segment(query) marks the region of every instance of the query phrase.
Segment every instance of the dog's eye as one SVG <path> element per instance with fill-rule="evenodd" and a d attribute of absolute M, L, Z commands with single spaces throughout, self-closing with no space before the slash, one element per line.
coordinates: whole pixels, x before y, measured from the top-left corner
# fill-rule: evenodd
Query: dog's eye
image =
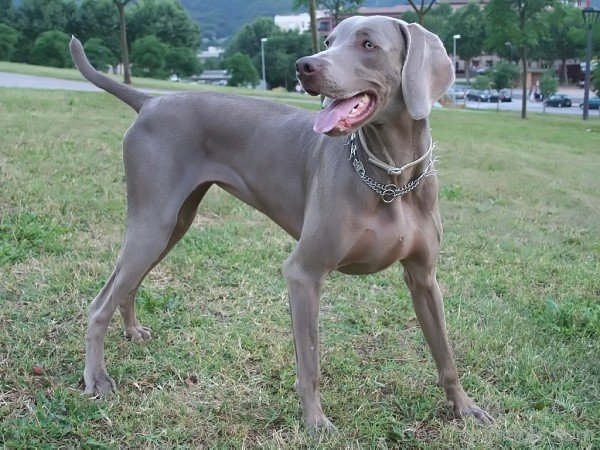
<path fill-rule="evenodd" d="M 329 44 L 330 44 L 329 40 L 325 40 L 324 43 L 324 45 L 326 49 L 329 48 Z"/>
<path fill-rule="evenodd" d="M 370 50 L 375 48 L 375 45 L 370 41 L 366 41 L 363 43 L 363 47 L 366 49 Z"/>

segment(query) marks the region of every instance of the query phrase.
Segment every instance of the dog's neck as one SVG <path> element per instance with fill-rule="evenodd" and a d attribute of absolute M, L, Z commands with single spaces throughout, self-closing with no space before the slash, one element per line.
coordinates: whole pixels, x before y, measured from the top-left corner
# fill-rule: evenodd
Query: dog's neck
<path fill-rule="evenodd" d="M 391 166 L 400 167 L 418 159 L 428 152 L 432 141 L 428 123 L 428 119 L 414 120 L 407 115 L 401 114 L 399 121 L 397 118 L 393 123 L 385 122 L 371 123 L 363 127 L 362 131 L 369 149 L 377 158 Z M 428 164 L 429 160 L 408 169 L 402 179 L 410 179 L 422 170 L 422 166 Z"/>

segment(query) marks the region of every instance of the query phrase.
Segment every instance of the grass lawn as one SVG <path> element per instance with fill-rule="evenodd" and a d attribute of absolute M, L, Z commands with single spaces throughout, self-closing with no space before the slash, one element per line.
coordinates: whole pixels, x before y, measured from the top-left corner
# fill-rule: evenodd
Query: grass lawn
<path fill-rule="evenodd" d="M 600 448 L 600 121 L 568 117 L 532 115 L 524 122 L 516 114 L 478 111 L 434 111 L 432 118 L 433 133 L 438 145 L 441 206 L 446 236 L 438 276 L 444 294 L 448 326 L 465 389 L 497 419 L 490 428 L 452 419 L 436 380 L 434 365 L 415 319 L 399 265 L 377 275 L 357 277 L 334 274 L 326 283 L 321 310 L 323 408 L 340 429 L 337 434 L 312 437 L 300 425 L 299 403 L 294 390 L 294 355 L 285 284 L 279 269 L 295 243 L 267 219 L 216 188 L 210 191 L 189 234 L 143 283 L 136 302 L 140 322 L 153 328 L 153 340 L 140 346 L 123 340 L 119 317 L 112 321 L 106 340 L 107 367 L 119 386 L 118 395 L 103 401 L 83 397 L 78 386 L 84 366 L 84 336 L 88 305 L 112 271 L 123 231 L 125 203 L 120 139 L 135 115 L 129 108 L 107 94 L 0 89 L 0 447 L 173 447 L 178 446 L 357 447 Z"/>

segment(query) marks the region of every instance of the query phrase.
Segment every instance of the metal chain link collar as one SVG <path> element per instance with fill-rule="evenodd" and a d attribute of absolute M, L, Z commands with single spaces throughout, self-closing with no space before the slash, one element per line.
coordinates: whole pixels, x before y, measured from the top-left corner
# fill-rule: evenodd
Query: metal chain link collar
<path fill-rule="evenodd" d="M 367 175 L 363 164 L 358 158 L 356 154 L 357 147 L 356 138 L 356 132 L 353 132 L 344 146 L 350 146 L 350 156 L 348 160 L 351 161 L 354 168 L 364 183 L 380 196 L 385 203 L 391 203 L 394 199 L 415 189 L 423 179 L 437 173 L 433 167 L 438 158 L 431 158 L 429 163 L 425 170 L 420 176 L 401 187 L 399 187 L 394 184 L 383 184 L 371 178 Z M 435 147 L 435 142 L 432 143 L 428 151 L 430 154 Z"/>

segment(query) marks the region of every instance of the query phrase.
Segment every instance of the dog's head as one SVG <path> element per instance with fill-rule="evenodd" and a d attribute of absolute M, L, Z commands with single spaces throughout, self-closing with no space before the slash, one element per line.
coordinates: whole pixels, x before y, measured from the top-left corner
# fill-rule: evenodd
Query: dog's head
<path fill-rule="evenodd" d="M 397 115 L 402 107 L 416 121 L 428 116 L 434 103 L 444 94 L 454 81 L 454 71 L 450 60 L 439 38 L 417 24 L 408 24 L 400 20 L 380 16 L 370 17 L 352 17 L 341 22 L 326 40 L 326 50 L 314 55 L 299 59 L 296 64 L 297 76 L 306 92 L 312 95 L 325 95 L 324 108 L 318 115 L 314 125 L 315 131 L 331 135 L 341 135 L 348 134 L 369 122 L 391 120 L 390 115 Z"/>

